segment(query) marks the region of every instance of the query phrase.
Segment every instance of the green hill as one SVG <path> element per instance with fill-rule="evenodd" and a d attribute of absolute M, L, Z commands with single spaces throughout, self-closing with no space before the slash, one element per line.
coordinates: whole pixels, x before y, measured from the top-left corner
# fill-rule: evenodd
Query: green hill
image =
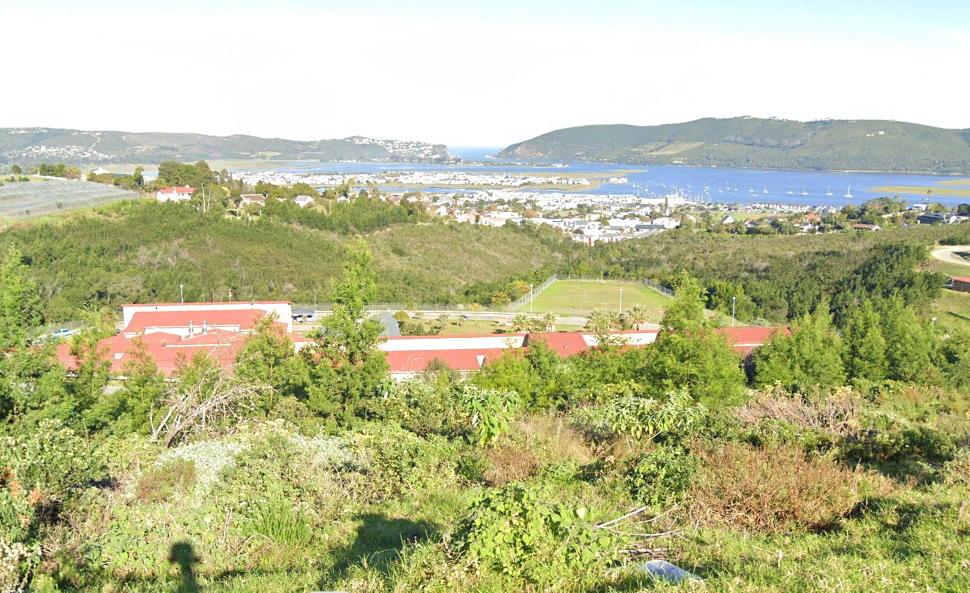
<path fill-rule="evenodd" d="M 186 133 L 176 133 L 105 131 L 89 131 L 49 128 L 0 128 L 0 163 L 59 162 L 77 163 L 88 162 L 125 162 L 154 163 L 169 160 L 181 161 L 243 159 L 254 158 L 379 161 L 443 161 L 449 158 L 446 145 L 415 141 L 370 139 L 358 136 L 341 139 L 303 141 L 242 135 L 220 136 Z"/>
<path fill-rule="evenodd" d="M 679 164 L 702 166 L 835 170 L 864 170 L 929 172 L 945 174 L 970 174 L 970 130 L 953 130 L 902 122 L 875 120 L 829 120 L 808 122 L 741 117 L 725 119 L 706 118 L 684 123 L 650 126 L 614 125 L 593 125 L 561 129 L 506 147 L 498 157 L 522 160 L 555 161 L 581 160 L 639 164 Z"/>
<path fill-rule="evenodd" d="M 192 208 L 149 202 L 127 202 L 82 214 L 73 214 L 48 222 L 21 223 L 0 232 L 0 254 L 12 243 L 20 248 L 38 284 L 43 287 L 45 315 L 53 319 L 72 319 L 81 308 L 176 300 L 182 283 L 186 300 L 261 299 L 285 299 L 300 303 L 327 303 L 344 262 L 345 246 L 361 237 L 374 253 L 379 280 L 377 302 L 441 303 L 486 300 L 495 291 L 505 291 L 511 281 L 544 279 L 576 245 L 566 238 L 556 239 L 538 230 L 433 223 L 397 224 L 366 233 L 321 231 L 267 218 L 252 222 L 231 219 L 218 214 L 202 215 Z"/>

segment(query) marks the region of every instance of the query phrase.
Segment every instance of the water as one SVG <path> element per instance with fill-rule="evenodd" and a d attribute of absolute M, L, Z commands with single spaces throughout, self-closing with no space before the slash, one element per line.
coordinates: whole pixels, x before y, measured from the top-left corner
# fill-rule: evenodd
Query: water
<path fill-rule="evenodd" d="M 486 171 L 532 173 L 605 173 L 614 171 L 629 182 L 624 184 L 602 184 L 595 189 L 582 191 L 594 194 L 629 194 L 647 197 L 659 197 L 677 194 L 689 199 L 735 204 L 764 203 L 839 207 L 849 204 L 860 204 L 869 199 L 887 195 L 873 190 L 881 186 L 942 187 L 937 184 L 947 177 L 929 175 L 742 169 L 675 166 L 642 166 L 594 163 L 572 163 L 562 166 L 512 164 L 484 161 L 452 165 L 409 163 L 368 163 L 346 162 L 331 163 L 281 162 L 276 169 L 280 171 L 314 173 L 377 173 L 385 171 L 429 171 L 444 170 L 476 172 Z M 970 196 L 952 197 L 926 193 L 922 189 L 910 194 L 899 194 L 908 202 L 938 202 L 948 206 L 970 202 Z M 478 158 L 495 150 L 487 148 L 465 149 L 465 158 Z M 459 191 L 460 187 L 448 185 L 436 191 Z M 954 189 L 970 189 L 969 185 Z"/>

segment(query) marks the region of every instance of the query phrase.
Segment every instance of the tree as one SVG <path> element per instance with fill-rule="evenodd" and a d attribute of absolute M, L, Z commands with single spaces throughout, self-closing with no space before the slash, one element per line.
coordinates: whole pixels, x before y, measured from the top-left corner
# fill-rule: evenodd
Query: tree
<path fill-rule="evenodd" d="M 802 391 L 815 387 L 830 387 L 844 384 L 846 377 L 842 359 L 842 342 L 832 325 L 832 319 L 827 304 L 824 300 L 813 313 L 804 316 L 793 322 L 791 335 L 776 334 L 769 342 L 760 348 L 755 356 L 755 379 L 759 387 L 779 383 L 789 390 Z"/>
<path fill-rule="evenodd" d="M 641 305 L 635 305 L 631 310 L 627 312 L 628 321 L 635 329 L 640 330 L 642 324 L 646 322 L 648 317 L 648 314 L 645 308 Z"/>
<path fill-rule="evenodd" d="M 13 164 L 11 168 L 11 172 L 16 175 L 20 175 L 24 172 L 23 171 L 20 165 L 16 164 Z"/>
<path fill-rule="evenodd" d="M 744 378 L 739 358 L 722 335 L 709 325 L 704 315 L 703 292 L 698 282 L 684 274 L 677 282 L 675 299 L 665 310 L 656 342 L 649 349 L 643 366 L 641 379 L 650 393 L 657 395 L 686 389 L 697 399 L 709 406 L 717 406 L 732 402 L 739 397 L 743 389 Z"/>
<path fill-rule="evenodd" d="M 346 423 L 357 417 L 377 417 L 380 397 L 385 390 L 388 378 L 388 368 L 384 354 L 377 349 L 382 328 L 380 323 L 366 316 L 365 305 L 375 294 L 376 280 L 372 265 L 372 256 L 362 243 L 351 248 L 341 281 L 334 290 L 332 313 L 324 321 L 320 330 L 315 334 L 313 347 L 305 349 L 310 369 L 310 383 L 308 387 L 309 406 L 322 415 L 331 416 Z"/>
<path fill-rule="evenodd" d="M 869 300 L 850 311 L 843 334 L 845 345 L 844 356 L 845 368 L 849 377 L 874 381 L 882 380 L 886 375 L 886 341 L 883 335 L 881 317 Z"/>
<path fill-rule="evenodd" d="M 932 333 L 921 323 L 912 307 L 905 306 L 901 298 L 892 298 L 886 304 L 882 312 L 883 330 L 887 345 L 886 354 L 889 378 L 902 381 L 927 381 L 936 374 L 936 368 L 933 363 L 934 341 Z"/>
<path fill-rule="evenodd" d="M 152 412 L 160 403 L 166 392 L 166 382 L 142 339 L 137 337 L 127 356 L 123 371 L 125 378 L 124 384 L 121 389 L 105 394 L 95 400 L 91 407 L 83 415 L 89 427 L 96 430 L 107 430 L 115 434 L 122 435 L 132 433 L 148 434 L 152 428 L 150 422 Z"/>
<path fill-rule="evenodd" d="M 29 277 L 21 254 L 17 248 L 10 247 L 0 264 L 0 351 L 26 346 L 31 333 L 42 323 L 40 300 L 35 286 Z"/>
<path fill-rule="evenodd" d="M 138 187 L 142 187 L 144 184 L 144 170 L 142 166 L 137 166 L 134 171 L 132 178 L 134 184 Z"/>
<path fill-rule="evenodd" d="M 308 378 L 305 360 L 296 354 L 291 340 L 286 336 L 284 327 L 272 316 L 267 316 L 260 319 L 237 359 L 235 370 L 237 376 L 250 381 L 268 383 L 275 395 L 303 398 Z M 267 402 L 267 409 L 273 402 Z"/>

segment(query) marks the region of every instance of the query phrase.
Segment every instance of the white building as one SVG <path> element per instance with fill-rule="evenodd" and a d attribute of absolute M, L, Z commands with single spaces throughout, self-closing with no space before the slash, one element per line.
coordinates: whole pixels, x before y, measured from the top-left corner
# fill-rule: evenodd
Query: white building
<path fill-rule="evenodd" d="M 314 203 L 314 199 L 308 195 L 299 195 L 293 198 L 294 203 L 302 208 L 306 207 Z"/>
<path fill-rule="evenodd" d="M 188 186 L 165 187 L 156 192 L 156 199 L 160 202 L 181 202 L 190 200 L 195 190 L 195 188 Z"/>

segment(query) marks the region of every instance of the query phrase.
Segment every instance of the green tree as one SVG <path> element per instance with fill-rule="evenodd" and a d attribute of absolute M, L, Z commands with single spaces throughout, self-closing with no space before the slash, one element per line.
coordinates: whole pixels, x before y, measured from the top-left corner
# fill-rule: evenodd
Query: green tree
<path fill-rule="evenodd" d="M 378 416 L 380 398 L 386 387 L 388 379 L 388 368 L 384 354 L 377 349 L 382 329 L 381 323 L 366 316 L 366 305 L 375 293 L 376 281 L 371 254 L 362 243 L 351 248 L 341 281 L 335 288 L 333 299 L 333 311 L 324 321 L 320 331 L 316 333 L 312 347 L 306 349 L 307 359 L 311 366 L 308 393 L 310 407 L 321 414 L 334 417 L 346 423 L 357 417 L 369 418 Z"/>
<path fill-rule="evenodd" d="M 886 341 L 883 335 L 881 317 L 869 300 L 849 313 L 843 333 L 843 337 L 845 345 L 844 356 L 845 368 L 849 377 L 877 381 L 886 377 Z"/>
<path fill-rule="evenodd" d="M 777 334 L 755 354 L 755 380 L 758 385 L 763 386 L 778 383 L 791 390 L 802 391 L 814 387 L 830 387 L 844 384 L 846 377 L 842 359 L 843 343 L 833 327 L 831 315 L 825 301 L 812 313 L 800 318 L 793 323 L 791 335 Z"/>
<path fill-rule="evenodd" d="M 298 397 L 302 399 L 305 395 L 306 384 L 308 379 L 305 359 L 295 353 L 293 343 L 285 333 L 285 328 L 272 317 L 264 317 L 257 323 L 254 333 L 250 336 L 237 359 L 235 370 L 237 377 L 254 382 L 265 383 L 273 388 L 273 395 Z M 271 401 L 266 403 L 268 407 L 272 405 Z"/>
<path fill-rule="evenodd" d="M 142 187 L 144 184 L 144 170 L 142 166 L 137 166 L 134 171 L 132 178 L 134 184 L 138 187 Z"/>
<path fill-rule="evenodd" d="M 129 351 L 123 369 L 125 380 L 122 388 L 112 392 L 107 392 L 95 400 L 91 407 L 83 413 L 89 427 L 95 430 L 103 430 L 120 435 L 132 433 L 149 434 L 151 428 L 150 423 L 152 411 L 159 405 L 166 390 L 166 379 L 159 371 L 143 340 L 136 338 L 132 347 Z"/>
<path fill-rule="evenodd" d="M 650 393 L 658 395 L 668 392 L 686 389 L 697 399 L 709 406 L 722 405 L 736 400 L 743 391 L 744 379 L 739 358 L 722 335 L 709 325 L 704 315 L 703 292 L 697 281 L 684 274 L 676 285 L 676 298 L 666 309 L 656 341 L 647 352 L 641 378 Z"/>
<path fill-rule="evenodd" d="M 30 336 L 42 321 L 40 300 L 35 286 L 29 277 L 20 252 L 14 247 L 10 247 L 0 264 L 0 351 L 2 351 L 25 346 Z"/>
<path fill-rule="evenodd" d="M 915 381 L 932 382 L 936 378 L 937 370 L 933 362 L 935 346 L 934 338 L 929 328 L 922 324 L 912 307 L 905 306 L 901 298 L 893 298 L 888 301 L 882 313 L 883 331 L 887 344 L 886 355 L 889 378 L 902 381 Z"/>

